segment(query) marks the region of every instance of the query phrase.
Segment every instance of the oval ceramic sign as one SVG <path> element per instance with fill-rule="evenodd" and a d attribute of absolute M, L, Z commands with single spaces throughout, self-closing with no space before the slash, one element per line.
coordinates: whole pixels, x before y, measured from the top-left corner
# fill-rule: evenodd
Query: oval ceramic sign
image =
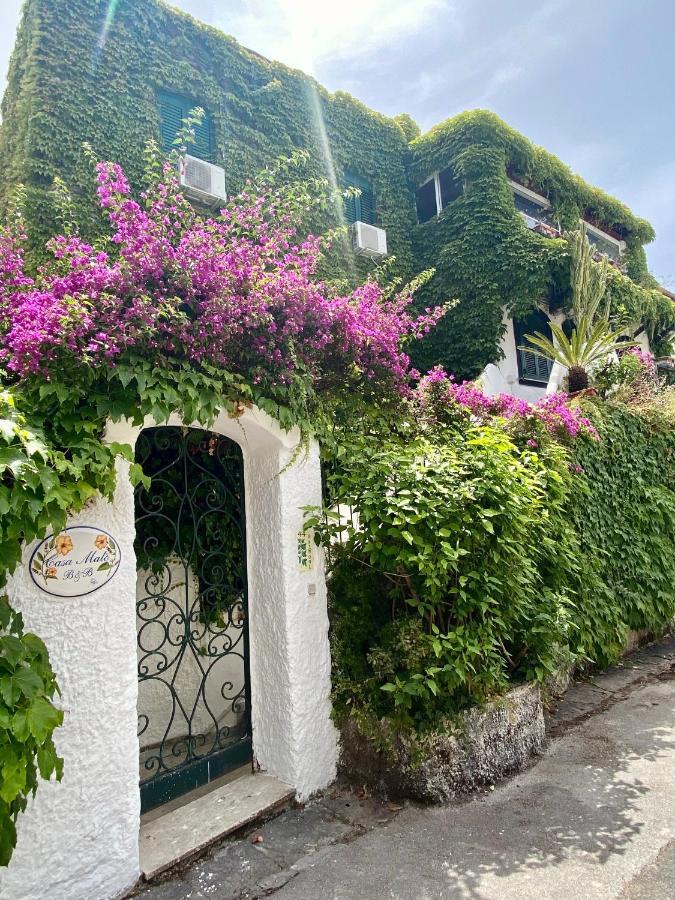
<path fill-rule="evenodd" d="M 30 567 L 31 578 L 42 591 L 57 597 L 80 597 L 97 590 L 109 582 L 117 573 L 121 557 L 119 545 L 111 535 L 101 529 L 89 526 L 73 526 L 45 538 L 36 548 L 31 556 Z"/>

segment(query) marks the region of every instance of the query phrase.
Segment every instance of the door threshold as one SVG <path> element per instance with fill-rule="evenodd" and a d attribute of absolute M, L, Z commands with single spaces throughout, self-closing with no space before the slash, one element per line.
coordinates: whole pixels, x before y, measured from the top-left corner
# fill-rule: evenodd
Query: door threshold
<path fill-rule="evenodd" d="M 145 812 L 141 813 L 141 826 L 182 807 L 220 787 L 240 778 L 253 774 L 252 764 L 249 762 L 213 780 Z"/>
<path fill-rule="evenodd" d="M 248 773 L 215 787 L 202 795 L 169 811 L 161 808 L 145 815 L 141 823 L 139 848 L 141 873 L 146 880 L 150 880 L 181 862 L 197 854 L 219 839 L 236 831 L 289 803 L 295 796 L 295 790 L 269 774 L 251 774 L 247 767 Z"/>

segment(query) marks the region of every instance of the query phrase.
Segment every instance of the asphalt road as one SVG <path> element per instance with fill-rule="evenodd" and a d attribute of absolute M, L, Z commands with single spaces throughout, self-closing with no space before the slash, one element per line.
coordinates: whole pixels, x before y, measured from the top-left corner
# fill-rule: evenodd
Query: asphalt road
<path fill-rule="evenodd" d="M 139 900 L 252 900 L 273 895 L 280 900 L 427 900 L 454 898 L 481 900 L 675 900 L 675 636 L 645 648 L 607 672 L 574 684 L 547 718 L 548 744 L 542 756 L 526 771 L 463 802 L 432 808 L 383 803 L 363 792 L 337 787 L 304 808 L 290 809 L 248 833 L 216 844 L 205 856 L 140 889 Z"/>
<path fill-rule="evenodd" d="M 314 864 L 302 870 L 274 895 L 281 900 L 354 900 L 475 898 L 495 900 L 583 900 L 617 898 L 636 900 L 672 900 L 675 894 L 675 681 L 671 677 L 637 688 L 628 697 L 552 742 L 543 758 L 529 770 L 491 792 L 462 805 L 428 809 L 407 808 L 391 822 L 357 840 L 320 851 Z"/>

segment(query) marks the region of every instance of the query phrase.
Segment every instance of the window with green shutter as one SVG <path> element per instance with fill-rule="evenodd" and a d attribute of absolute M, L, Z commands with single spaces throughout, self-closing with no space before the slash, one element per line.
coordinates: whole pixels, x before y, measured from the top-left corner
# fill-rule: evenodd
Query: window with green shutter
<path fill-rule="evenodd" d="M 517 352 L 519 379 L 521 383 L 537 385 L 547 385 L 550 376 L 553 362 L 530 351 L 519 348 L 529 346 L 525 335 L 539 332 L 552 340 L 552 334 L 548 318 L 542 310 L 536 310 L 524 318 L 513 321 Z"/>
<path fill-rule="evenodd" d="M 179 131 L 183 125 L 183 119 L 187 118 L 191 110 L 201 105 L 198 101 L 168 92 L 162 91 L 157 94 L 160 125 L 161 146 L 164 153 L 170 153 L 175 147 L 174 142 Z M 212 124 L 210 116 L 206 113 L 201 124 L 195 127 L 195 143 L 188 147 L 189 154 L 209 162 L 213 162 L 214 149 L 212 135 Z"/>
<path fill-rule="evenodd" d="M 346 172 L 343 179 L 343 190 L 353 187 L 360 190 L 360 195 L 347 197 L 344 200 L 344 212 L 346 223 L 351 224 L 359 220 L 370 225 L 375 224 L 375 201 L 371 184 L 366 180 L 352 173 Z"/>

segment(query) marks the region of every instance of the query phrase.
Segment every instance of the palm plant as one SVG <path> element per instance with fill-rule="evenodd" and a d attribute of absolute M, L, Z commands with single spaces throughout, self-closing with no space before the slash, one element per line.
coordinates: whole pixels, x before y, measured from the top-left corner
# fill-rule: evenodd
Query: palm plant
<path fill-rule="evenodd" d="M 610 315 L 610 298 L 606 295 L 608 263 L 606 256 L 598 266 L 593 259 L 593 252 L 586 236 L 586 231 L 583 225 L 581 230 L 573 232 L 567 236 L 571 261 L 571 283 L 572 293 L 571 316 L 573 327 L 569 337 L 558 324 L 550 323 L 552 340 L 539 332 L 525 335 L 529 345 L 521 348 L 556 362 L 568 369 L 568 383 L 570 393 L 576 393 L 589 387 L 589 371 L 599 362 L 605 359 L 620 346 L 624 348 L 635 346 L 637 342 L 625 340 L 626 322 L 615 322 Z"/>

